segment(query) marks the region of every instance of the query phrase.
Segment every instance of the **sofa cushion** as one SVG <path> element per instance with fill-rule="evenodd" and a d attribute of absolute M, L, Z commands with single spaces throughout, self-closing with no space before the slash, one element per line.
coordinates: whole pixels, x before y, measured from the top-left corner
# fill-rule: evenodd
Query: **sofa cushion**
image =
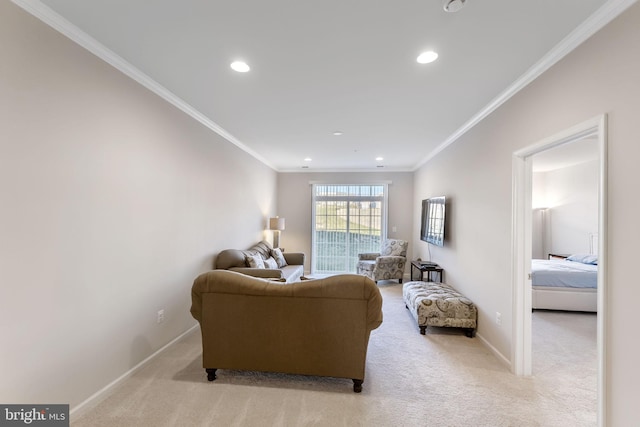
<path fill-rule="evenodd" d="M 281 268 L 287 265 L 287 263 L 282 252 L 280 248 L 275 248 L 271 250 L 271 254 L 274 259 L 276 260 L 278 269 L 279 268 Z"/>
<path fill-rule="evenodd" d="M 264 264 L 265 268 L 273 269 L 277 269 L 278 267 L 277 261 L 272 257 L 270 257 L 264 260 Z"/>
<path fill-rule="evenodd" d="M 300 280 L 304 273 L 304 269 L 303 265 L 288 265 L 281 268 L 282 276 L 287 283 L 295 282 Z"/>
<path fill-rule="evenodd" d="M 263 259 L 260 255 L 256 254 L 257 255 L 251 255 L 246 257 L 246 262 L 249 267 L 254 268 L 265 268 L 265 265 Z"/>

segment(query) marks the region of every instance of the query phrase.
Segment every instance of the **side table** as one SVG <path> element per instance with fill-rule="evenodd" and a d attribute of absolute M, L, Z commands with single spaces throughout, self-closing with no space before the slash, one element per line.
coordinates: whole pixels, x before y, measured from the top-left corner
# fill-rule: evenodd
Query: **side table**
<path fill-rule="evenodd" d="M 415 261 L 411 261 L 411 269 L 410 276 L 412 282 L 414 279 L 414 269 L 416 269 L 420 272 L 419 279 L 420 281 L 424 281 L 424 273 L 427 272 L 427 279 L 426 281 L 430 282 L 434 281 L 432 275 L 433 273 L 437 274 L 438 281 L 441 282 L 443 281 L 443 269 L 439 265 L 432 263 L 424 263 L 421 261 L 413 260 Z"/>

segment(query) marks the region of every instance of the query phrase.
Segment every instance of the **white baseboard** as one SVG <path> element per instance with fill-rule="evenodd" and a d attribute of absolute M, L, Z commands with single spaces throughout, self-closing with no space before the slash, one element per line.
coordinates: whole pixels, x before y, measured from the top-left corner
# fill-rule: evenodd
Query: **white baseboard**
<path fill-rule="evenodd" d="M 171 346 L 184 338 L 200 325 L 196 324 L 190 328 L 152 354 L 110 383 L 70 410 L 70 418 L 77 418 L 106 398 L 109 391 L 130 377 Z"/>
<path fill-rule="evenodd" d="M 492 345 L 480 334 L 476 332 L 476 338 L 479 338 L 484 345 L 511 371 L 512 367 L 512 365 L 509 359 L 507 358 Z"/>

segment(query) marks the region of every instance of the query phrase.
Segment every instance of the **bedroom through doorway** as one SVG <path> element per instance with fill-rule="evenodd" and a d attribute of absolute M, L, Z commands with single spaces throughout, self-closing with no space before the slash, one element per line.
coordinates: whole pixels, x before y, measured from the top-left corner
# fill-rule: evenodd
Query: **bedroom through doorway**
<path fill-rule="evenodd" d="M 539 371 L 533 373 L 533 339 L 540 340 L 532 333 L 541 331 L 545 325 L 551 327 L 549 334 L 560 334 L 555 327 L 580 317 L 571 315 L 578 311 L 597 311 L 597 315 L 591 314 L 584 327 L 592 333 L 595 322 L 596 348 L 596 386 L 594 410 L 589 416 L 589 425 L 602 425 L 605 413 L 604 350 L 605 343 L 604 324 L 606 317 L 606 154 L 606 115 L 600 115 L 514 153 L 513 158 L 513 295 L 514 341 L 512 357 L 512 369 L 516 375 L 528 376 L 534 374 L 538 378 L 541 370 L 546 369 L 544 364 L 535 368 Z M 596 255 L 597 262 L 595 301 L 593 295 L 579 302 L 577 306 L 543 307 L 553 309 L 552 314 L 535 317 L 536 331 L 532 330 L 534 317 L 534 293 L 532 285 L 532 262 L 535 253 L 538 258 L 553 258 L 562 259 L 569 255 Z M 534 239 L 534 182 L 546 179 L 534 176 L 534 164 L 538 158 L 540 163 L 547 156 L 591 145 L 595 145 L 596 159 L 587 169 L 596 169 L 595 177 L 591 178 L 590 199 L 592 208 L 588 212 L 570 213 L 573 208 L 563 212 L 569 201 L 576 199 L 575 188 L 588 188 L 578 182 L 582 176 L 580 168 L 557 173 L 567 181 L 558 188 L 554 179 L 547 179 L 547 187 L 553 192 L 566 194 L 557 194 L 556 204 L 545 202 L 549 206 L 535 206 L 539 208 L 552 208 L 547 213 L 559 221 L 555 223 L 546 217 L 546 224 L 537 224 L 538 239 Z M 547 305 L 551 294 L 551 302 L 560 301 L 564 304 L 571 302 L 574 295 L 570 292 L 557 299 L 554 294 L 547 292 Z M 550 340 L 551 347 L 565 347 L 568 339 L 564 337 L 564 342 Z M 581 304 L 590 304 L 594 309 L 583 309 Z M 593 353 L 593 339 L 586 342 Z M 555 364 L 562 365 L 564 361 L 561 356 Z M 576 222 L 583 222 L 588 225 L 576 226 Z M 597 194 L 592 193 L 594 180 Z M 574 335 L 582 333 L 579 326 Z M 573 254 L 569 252 L 585 252 L 582 254 Z M 536 305 L 540 304 L 536 297 Z"/>
<path fill-rule="evenodd" d="M 532 278 L 531 282 L 532 302 L 532 375 L 544 383 L 553 384 L 559 395 L 572 400 L 582 409 L 580 414 L 582 425 L 597 425 L 597 378 L 598 374 L 597 351 L 597 264 L 599 156 L 597 137 L 586 137 L 532 155 Z"/>

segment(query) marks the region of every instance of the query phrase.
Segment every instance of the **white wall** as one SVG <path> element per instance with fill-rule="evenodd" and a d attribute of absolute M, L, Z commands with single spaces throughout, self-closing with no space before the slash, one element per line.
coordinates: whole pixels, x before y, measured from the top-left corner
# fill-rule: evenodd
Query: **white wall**
<path fill-rule="evenodd" d="M 318 172 L 307 173 L 278 173 L 278 215 L 286 218 L 286 230 L 281 233 L 281 244 L 288 251 L 306 253 L 305 271 L 310 272 L 312 223 L 312 198 L 310 182 L 314 181 L 323 183 L 346 184 L 362 184 L 386 182 L 391 182 L 388 187 L 388 201 L 389 205 L 388 214 L 388 237 L 407 240 L 411 243 L 419 238 L 419 234 L 412 230 L 413 174 L 408 172 L 375 172 L 371 173 L 347 172 L 338 173 Z M 407 257 L 412 258 L 411 248 Z M 391 231 L 395 225 L 396 232 Z"/>
<path fill-rule="evenodd" d="M 190 287 L 196 275 L 211 268 L 214 254 L 227 247 L 247 247 L 262 238 L 266 219 L 275 209 L 276 173 L 221 138 L 136 83 L 9 2 L 0 2 L 0 297 L 0 401 L 6 403 L 69 403 L 74 407 L 195 324 L 190 314 Z M 156 312 L 165 308 L 165 323 L 156 324 Z"/>
<path fill-rule="evenodd" d="M 640 5 L 636 4 L 604 28 L 419 170 L 415 175 L 414 214 L 414 235 L 419 226 L 415 217 L 420 199 L 433 194 L 444 194 L 452 198 L 450 241 L 446 247 L 434 249 L 434 257 L 445 269 L 447 280 L 479 305 L 479 333 L 508 358 L 512 347 L 511 218 L 512 153 L 584 121 L 607 112 L 608 118 L 608 251 L 609 255 L 606 330 L 606 358 L 607 426 L 640 425 L 640 415 L 638 411 L 640 372 L 637 368 L 640 351 L 637 346 L 629 346 L 636 335 L 637 302 L 640 298 L 635 269 L 640 232 L 637 219 L 640 215 L 640 198 L 630 196 L 634 184 L 640 181 L 638 130 L 637 124 L 640 113 L 640 48 Z M 414 256 L 425 255 L 425 243 L 415 241 Z M 502 327 L 494 322 L 496 310 L 502 313 Z"/>
<path fill-rule="evenodd" d="M 545 222 L 544 227 L 548 229 L 548 236 L 544 243 L 543 254 L 553 253 L 562 254 L 581 254 L 591 253 L 590 236 L 598 231 L 598 194 L 599 166 L 598 161 L 591 161 L 568 167 L 545 172 L 534 173 L 533 186 L 533 198 L 541 201 L 547 208 L 544 216 Z"/>

